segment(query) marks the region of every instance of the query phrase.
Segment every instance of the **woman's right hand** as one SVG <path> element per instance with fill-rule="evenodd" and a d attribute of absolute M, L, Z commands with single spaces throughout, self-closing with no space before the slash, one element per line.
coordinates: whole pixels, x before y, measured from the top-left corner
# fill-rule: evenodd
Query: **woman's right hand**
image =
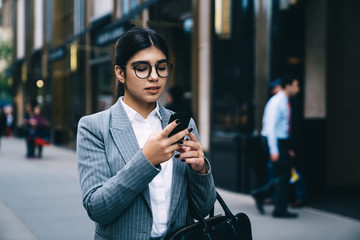
<path fill-rule="evenodd" d="M 145 156 L 152 165 L 155 166 L 170 159 L 173 155 L 175 151 L 179 150 L 183 147 L 177 142 L 182 139 L 189 133 L 188 129 L 185 129 L 170 137 L 167 136 L 171 133 L 171 131 L 179 124 L 175 122 L 177 121 L 173 121 L 160 132 L 155 132 L 150 135 L 143 147 L 142 151 Z"/>

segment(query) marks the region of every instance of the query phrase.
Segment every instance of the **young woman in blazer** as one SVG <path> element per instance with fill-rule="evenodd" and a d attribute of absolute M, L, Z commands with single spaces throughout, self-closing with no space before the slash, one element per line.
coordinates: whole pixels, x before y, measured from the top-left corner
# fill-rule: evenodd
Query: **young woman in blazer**
<path fill-rule="evenodd" d="M 157 101 L 164 90 L 172 69 L 167 46 L 163 38 L 151 29 L 133 28 L 119 39 L 116 46 L 115 67 L 115 74 L 118 80 L 116 88 L 116 103 L 108 110 L 84 117 L 79 122 L 77 140 L 77 161 L 84 206 L 89 216 L 96 224 L 95 239 L 108 239 L 135 240 L 161 239 L 168 233 L 193 222 L 189 212 L 189 201 L 205 216 L 209 213 L 216 199 L 216 194 L 210 165 L 198 140 L 198 131 L 192 118 L 188 128 L 168 138 L 169 134 L 179 122 L 179 119 L 168 124 L 172 112 L 161 106 Z"/>

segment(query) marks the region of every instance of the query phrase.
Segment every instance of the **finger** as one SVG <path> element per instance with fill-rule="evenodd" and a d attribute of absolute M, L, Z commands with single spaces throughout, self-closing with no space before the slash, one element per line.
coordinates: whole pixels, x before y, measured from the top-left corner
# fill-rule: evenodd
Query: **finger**
<path fill-rule="evenodd" d="M 191 147 L 185 147 L 184 150 L 186 152 L 188 152 L 192 150 Z"/>
<path fill-rule="evenodd" d="M 191 141 L 198 142 L 198 140 L 196 136 L 192 131 L 193 131 L 191 127 L 190 130 L 191 130 L 188 135 Z"/>
<path fill-rule="evenodd" d="M 181 153 L 187 152 L 193 150 L 189 147 L 186 147 L 184 146 L 177 150 L 180 154 Z"/>
<path fill-rule="evenodd" d="M 204 165 L 202 164 L 206 164 L 199 159 L 195 158 L 190 158 L 188 159 L 181 159 L 181 161 L 187 164 L 192 165 L 190 166 L 194 169 L 197 169 L 199 170 L 203 167 L 200 167 Z"/>
<path fill-rule="evenodd" d="M 169 124 L 162 130 L 161 135 L 162 137 L 167 138 L 168 136 L 171 132 L 180 122 L 180 120 L 178 119 L 176 120 L 175 120 Z"/>
<path fill-rule="evenodd" d="M 191 141 L 183 141 L 183 144 L 180 144 L 183 146 L 190 147 L 194 150 L 196 150 L 200 148 L 199 144 L 197 142 Z"/>
<path fill-rule="evenodd" d="M 179 157 L 178 158 L 188 159 L 190 158 L 194 158 L 196 159 L 201 158 L 201 154 L 197 151 L 186 151 L 188 152 L 181 153 Z"/>
<path fill-rule="evenodd" d="M 185 161 L 182 162 L 187 163 L 191 165 L 196 164 L 196 165 L 200 165 L 201 163 L 201 161 L 197 158 L 190 158 L 184 159 L 185 158 L 181 159 Z"/>
<path fill-rule="evenodd" d="M 185 151 L 185 149 L 183 148 L 179 148 L 181 149 L 175 150 L 180 153 L 186 152 Z"/>
<path fill-rule="evenodd" d="M 204 153 L 202 145 L 197 141 L 198 142 L 188 141 L 184 141 L 182 145 L 182 146 L 191 147 L 191 149 L 197 151 L 201 153 L 201 157 L 204 157 Z"/>
<path fill-rule="evenodd" d="M 170 145 L 168 150 L 173 152 L 174 151 L 178 151 L 179 152 L 183 151 L 183 150 L 182 146 L 180 146 L 177 144 L 174 144 Z"/>
<path fill-rule="evenodd" d="M 169 140 L 172 144 L 173 143 L 177 142 L 182 139 L 189 133 L 188 130 L 189 129 L 185 129 L 181 131 L 170 137 Z"/>

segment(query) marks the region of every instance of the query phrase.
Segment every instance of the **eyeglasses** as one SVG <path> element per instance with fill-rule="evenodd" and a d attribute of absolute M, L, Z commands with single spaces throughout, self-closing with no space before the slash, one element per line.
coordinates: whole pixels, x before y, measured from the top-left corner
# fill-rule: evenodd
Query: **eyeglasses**
<path fill-rule="evenodd" d="M 166 62 L 160 62 L 156 64 L 143 63 L 139 63 L 132 67 L 129 67 L 134 70 L 136 76 L 141 79 L 145 79 L 150 76 L 152 70 L 152 66 L 155 66 L 156 71 L 158 75 L 159 76 L 164 78 L 169 76 L 171 73 L 174 66 L 170 63 Z M 128 66 L 123 66 L 126 67 Z"/>

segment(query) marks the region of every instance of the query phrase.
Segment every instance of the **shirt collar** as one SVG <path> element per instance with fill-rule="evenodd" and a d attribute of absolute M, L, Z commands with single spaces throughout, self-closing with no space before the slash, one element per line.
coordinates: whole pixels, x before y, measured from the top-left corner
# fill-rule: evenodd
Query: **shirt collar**
<path fill-rule="evenodd" d="M 123 95 L 120 100 L 120 101 L 126 112 L 129 118 L 130 122 L 139 121 L 144 122 L 145 120 L 142 116 L 129 106 L 123 101 L 123 97 L 124 99 Z M 147 118 L 154 117 L 158 117 L 161 121 L 162 119 L 160 112 L 159 103 L 157 102 L 156 101 L 156 106 L 154 110 L 149 114 Z"/>
<path fill-rule="evenodd" d="M 280 92 L 278 93 L 282 98 L 286 98 L 288 100 L 289 99 L 286 94 L 282 91 L 278 91 Z"/>

